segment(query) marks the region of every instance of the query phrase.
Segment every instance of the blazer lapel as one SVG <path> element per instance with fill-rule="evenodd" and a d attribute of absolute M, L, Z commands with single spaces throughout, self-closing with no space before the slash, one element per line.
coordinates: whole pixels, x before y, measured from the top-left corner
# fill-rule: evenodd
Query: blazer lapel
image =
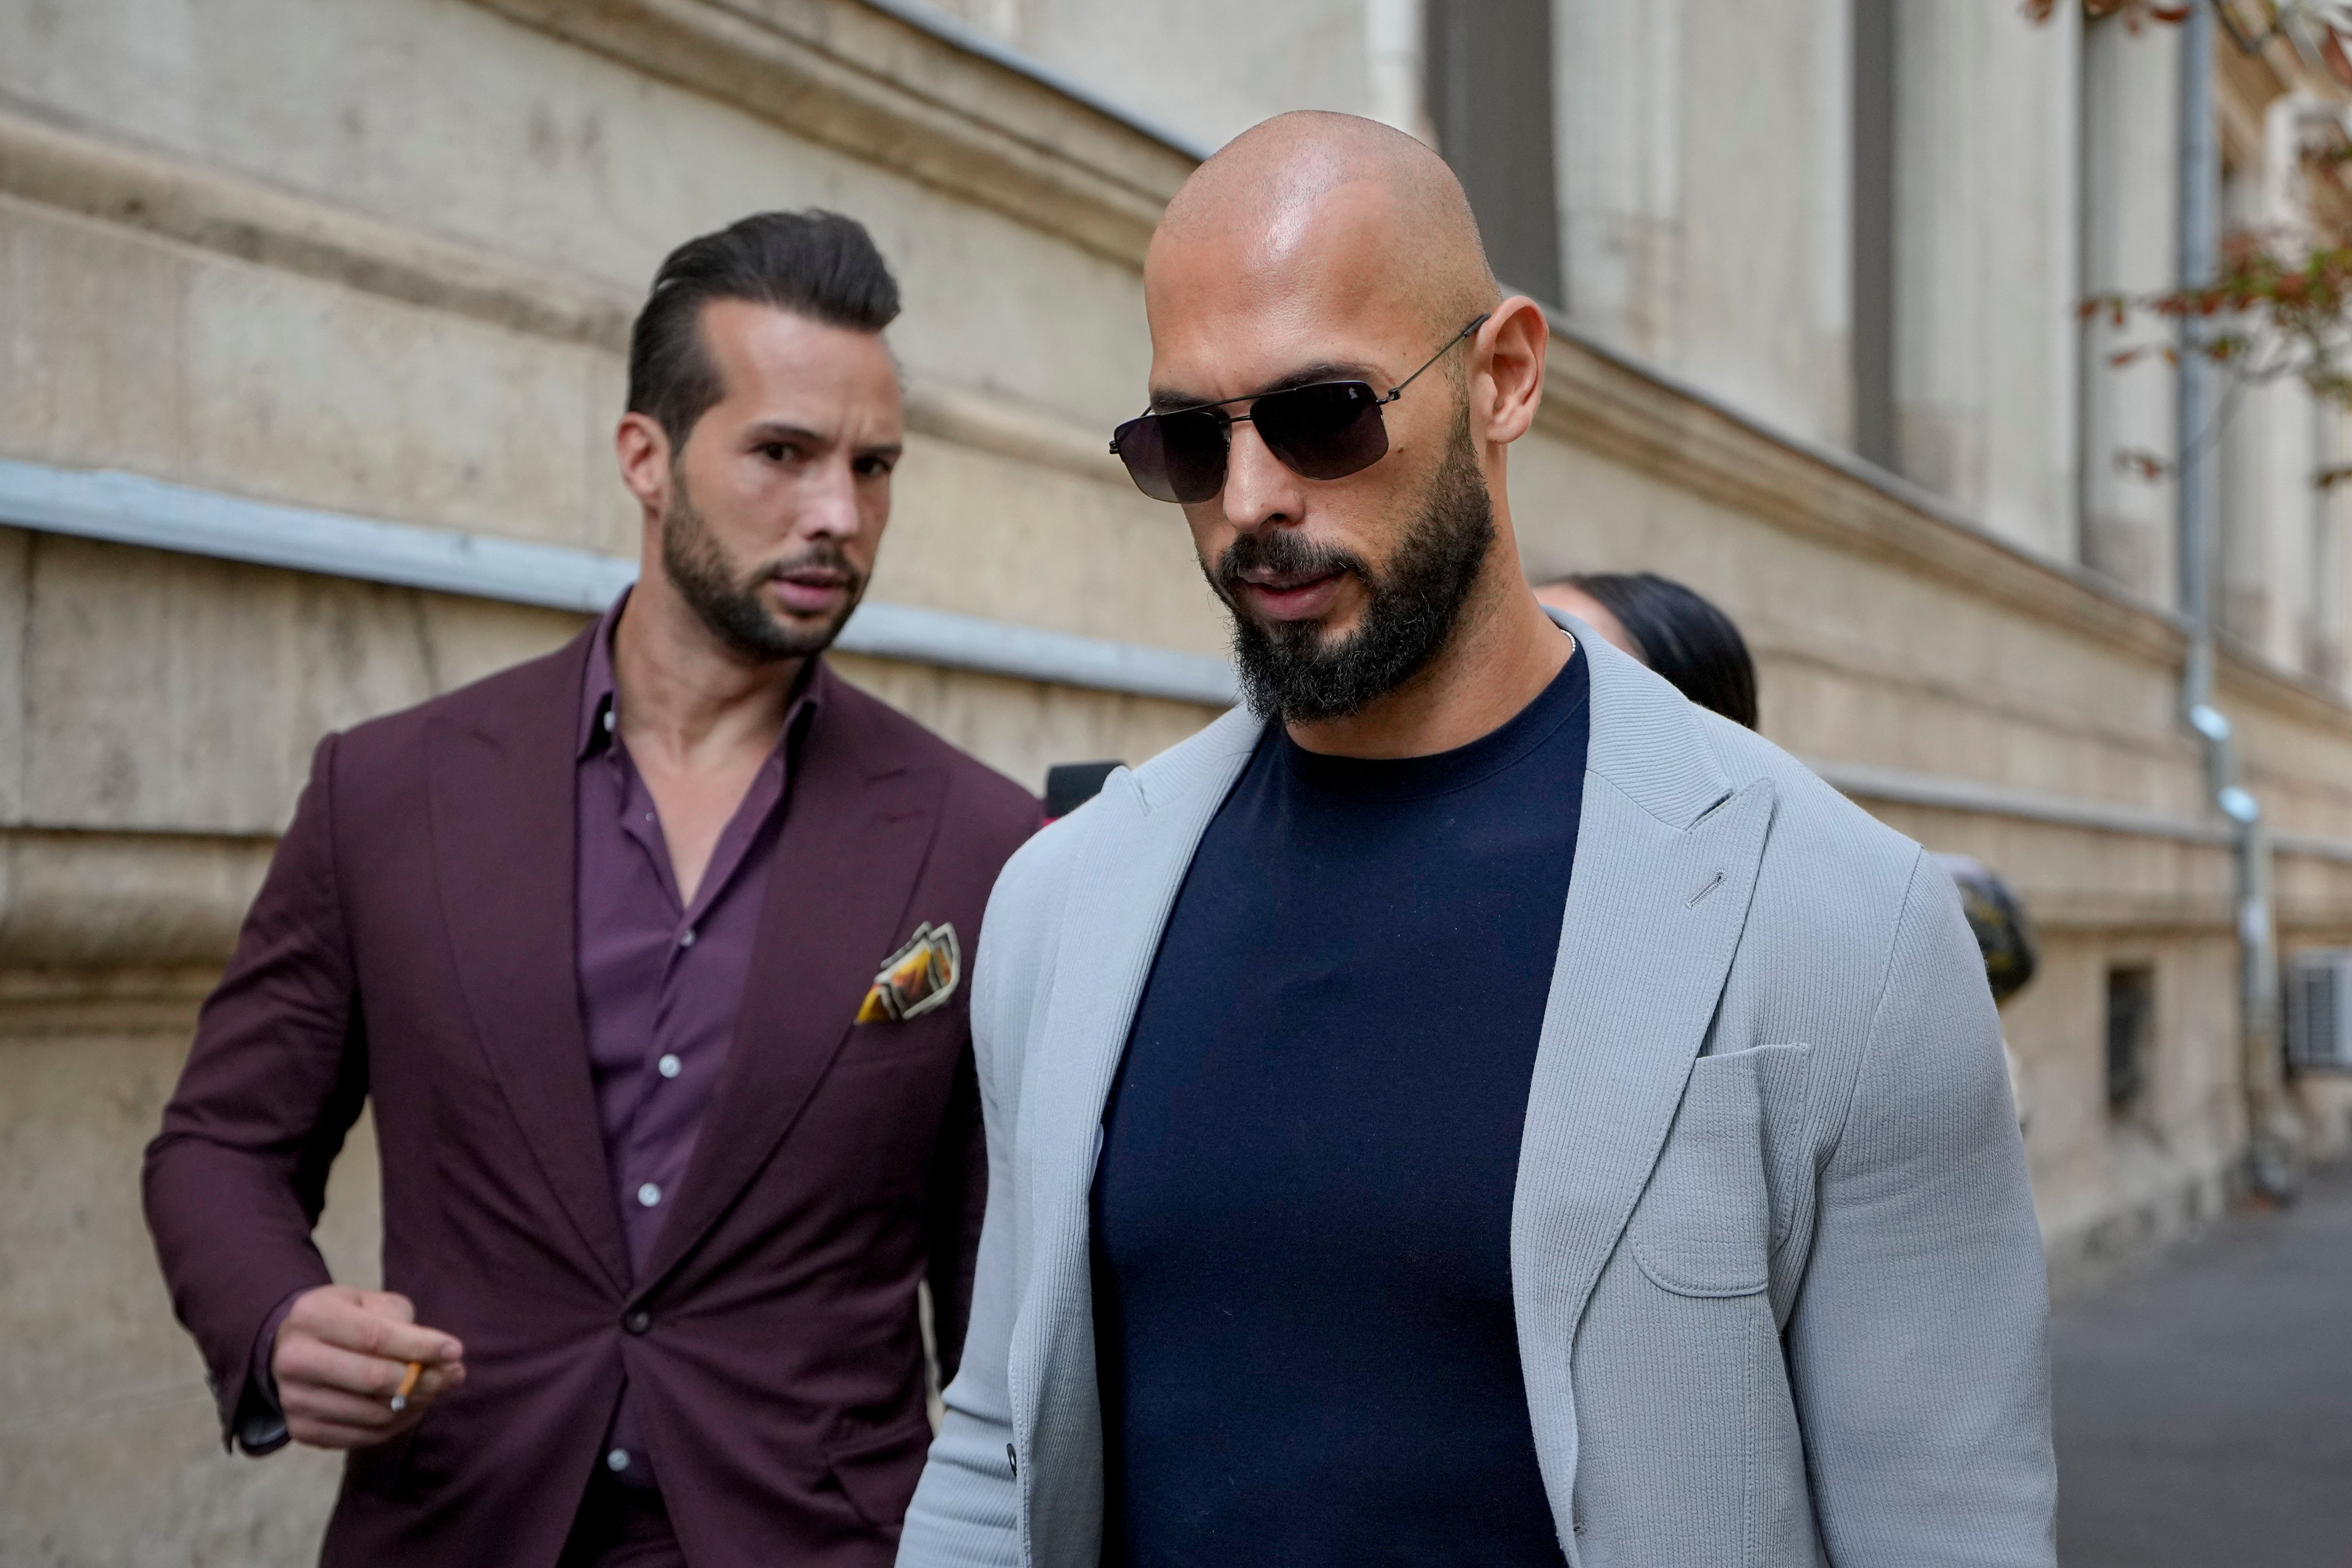
<path fill-rule="evenodd" d="M 854 694 L 836 689 L 814 717 L 796 754 L 784 819 L 772 852 L 766 897 L 726 1068 L 699 1131 L 676 1207 L 664 1223 L 634 1294 L 646 1296 L 685 1261 L 768 1162 L 846 1042 L 878 963 L 908 937 L 914 914 L 909 906 L 937 823 L 947 778 L 944 771 L 873 753 L 855 727 Z"/>
<path fill-rule="evenodd" d="M 1580 626 L 1574 627 L 1591 659 L 1593 727 L 1576 860 L 1531 1089 L 1514 1199 L 1512 1249 L 1515 1306 L 1523 1366 L 1541 1466 L 1556 1519 L 1571 1522 L 1579 1443 L 1571 1377 L 1572 1340 L 1587 1303 L 1654 1164 L 1710 1023 L 1742 928 L 1775 802 L 1769 780 L 1735 793 L 1688 705 L 1659 679 Z"/>
<path fill-rule="evenodd" d="M 612 1197 L 579 1004 L 575 926 L 575 731 L 587 638 L 541 664 L 547 689 L 518 698 L 499 722 L 485 729 L 446 719 L 428 731 L 429 795 L 444 910 L 461 988 L 493 1071 L 532 1155 L 586 1249 L 617 1292 L 625 1289 L 629 1270 Z"/>
<path fill-rule="evenodd" d="M 1055 984 L 1021 1072 L 1015 1202 L 1029 1208 L 1027 1274 L 1009 1354 L 1009 1388 L 1016 1436 L 1025 1456 L 1020 1475 L 1037 1568 L 1077 1568 L 1099 1560 L 1103 1478 L 1101 1422 L 1091 1307 L 1089 1201 L 1105 1103 L 1172 904 L 1203 832 L 1244 766 L 1264 726 L 1238 709 L 1213 723 L 1196 743 L 1163 756 L 1139 773 L 1117 773 L 1085 815 L 1087 834 L 1055 963 Z"/>

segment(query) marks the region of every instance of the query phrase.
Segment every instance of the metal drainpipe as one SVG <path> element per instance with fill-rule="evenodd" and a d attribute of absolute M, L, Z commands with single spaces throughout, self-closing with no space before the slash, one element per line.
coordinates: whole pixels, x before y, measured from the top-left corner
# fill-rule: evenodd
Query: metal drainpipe
<path fill-rule="evenodd" d="M 2234 894 L 2241 956 L 2240 1008 L 2248 1128 L 2247 1176 L 2254 1189 L 2274 1198 L 2291 1195 L 2296 1182 L 2296 1138 L 2285 1107 L 2278 1024 L 2278 972 L 2268 836 L 2258 800 L 2241 784 L 2231 721 L 2213 705 L 2215 640 L 2213 579 L 2215 472 L 2212 458 L 2212 365 L 2197 352 L 2204 323 L 2183 318 L 2177 416 L 2179 599 L 2191 630 L 2180 689 L 2184 718 L 2204 745 L 2210 800 L 2236 826 Z M 2194 4 L 2182 26 L 2178 269 L 2182 288 L 2195 288 L 2211 279 L 2219 249 L 2218 204 L 2222 174 L 2213 94 L 2214 16 L 2210 4 Z"/>

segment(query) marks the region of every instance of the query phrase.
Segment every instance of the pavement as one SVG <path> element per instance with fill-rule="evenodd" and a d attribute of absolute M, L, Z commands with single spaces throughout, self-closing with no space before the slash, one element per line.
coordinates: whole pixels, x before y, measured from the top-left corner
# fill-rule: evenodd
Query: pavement
<path fill-rule="evenodd" d="M 2294 1203 L 2275 1212 L 2234 1214 L 2189 1244 L 2100 1291 L 2068 1302 L 2053 1315 L 2052 1344 L 2060 1483 L 2059 1564 L 2068 1568 L 2352 1568 L 2352 1163 L 2315 1174 Z"/>

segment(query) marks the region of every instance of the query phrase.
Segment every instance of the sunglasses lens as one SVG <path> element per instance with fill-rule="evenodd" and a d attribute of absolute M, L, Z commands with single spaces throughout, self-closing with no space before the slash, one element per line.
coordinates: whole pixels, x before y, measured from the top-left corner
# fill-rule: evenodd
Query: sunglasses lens
<path fill-rule="evenodd" d="M 1148 415 L 1120 425 L 1114 433 L 1118 453 L 1139 490 L 1158 500 L 1191 504 L 1211 500 L 1223 488 L 1228 444 L 1225 421 L 1208 412 L 1190 412 L 1173 415 Z"/>
<path fill-rule="evenodd" d="M 1304 478 L 1332 480 L 1358 472 L 1384 456 L 1389 447 L 1378 397 L 1370 386 L 1359 381 L 1314 384 L 1261 396 L 1250 410 L 1259 434 L 1278 460 Z"/>

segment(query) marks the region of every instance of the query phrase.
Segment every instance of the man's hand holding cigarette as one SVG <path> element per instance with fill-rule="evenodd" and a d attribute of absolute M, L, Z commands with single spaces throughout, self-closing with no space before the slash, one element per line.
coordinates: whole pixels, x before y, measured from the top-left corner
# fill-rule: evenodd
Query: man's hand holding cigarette
<path fill-rule="evenodd" d="M 358 1449 L 388 1440 L 416 1424 L 439 1394 L 464 1384 L 463 1345 L 449 1334 L 415 1324 L 414 1305 L 403 1295 L 331 1284 L 298 1297 L 276 1335 L 271 1365 L 290 1436 L 298 1442 L 331 1449 Z"/>

